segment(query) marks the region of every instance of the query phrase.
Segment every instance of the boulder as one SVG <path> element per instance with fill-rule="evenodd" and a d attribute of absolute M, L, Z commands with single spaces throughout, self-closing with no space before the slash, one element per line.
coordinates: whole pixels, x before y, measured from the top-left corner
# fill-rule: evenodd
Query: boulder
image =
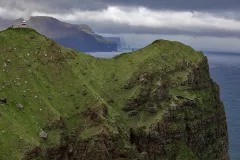
<path fill-rule="evenodd" d="M 7 98 L 1 98 L 0 101 L 0 103 L 5 104 L 7 103 Z"/>
<path fill-rule="evenodd" d="M 39 134 L 39 137 L 43 139 L 47 139 L 48 138 L 48 134 L 42 130 L 41 130 Z"/>
<path fill-rule="evenodd" d="M 12 84 L 8 82 L 4 82 L 4 86 L 10 87 L 11 85 Z"/>
<path fill-rule="evenodd" d="M 145 77 L 140 77 L 139 81 L 142 83 L 146 82 L 147 78 L 146 80 Z"/>
<path fill-rule="evenodd" d="M 16 104 L 17 108 L 22 109 L 24 108 L 22 104 L 17 104 L 17 106 Z"/>

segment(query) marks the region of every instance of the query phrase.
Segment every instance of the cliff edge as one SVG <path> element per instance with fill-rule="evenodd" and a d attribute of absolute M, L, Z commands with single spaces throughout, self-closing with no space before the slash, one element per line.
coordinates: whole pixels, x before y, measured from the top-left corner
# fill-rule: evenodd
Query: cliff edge
<path fill-rule="evenodd" d="M 31 29 L 8 29 L 0 33 L 0 62 L 2 68 L 0 72 L 0 130 L 0 160 L 7 160 L 11 159 L 36 160 L 42 159 L 49 160 L 158 160 L 170 159 L 185 160 L 203 159 L 208 160 L 229 160 L 228 151 L 228 139 L 226 118 L 223 104 L 220 99 L 218 86 L 210 77 L 207 58 L 200 52 L 196 52 L 192 48 L 181 43 L 162 40 L 158 40 L 144 48 L 131 53 L 122 54 L 111 59 L 100 59 L 62 47 L 52 40 L 43 36 Z"/>

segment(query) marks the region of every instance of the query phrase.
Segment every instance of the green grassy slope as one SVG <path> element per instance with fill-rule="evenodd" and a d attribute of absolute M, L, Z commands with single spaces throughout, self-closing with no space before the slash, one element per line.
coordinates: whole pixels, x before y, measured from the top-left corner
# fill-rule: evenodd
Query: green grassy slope
<path fill-rule="evenodd" d="M 6 97 L 9 103 L 0 105 L 0 160 L 17 159 L 23 156 L 25 152 L 35 147 L 45 147 L 54 146 L 60 143 L 60 139 L 61 127 L 53 127 L 60 124 L 62 118 L 66 125 L 67 132 L 74 132 L 80 125 L 86 127 L 79 132 L 81 138 L 87 138 L 95 135 L 101 132 L 104 127 L 110 128 L 113 132 L 118 130 L 115 128 L 122 125 L 128 131 L 129 127 L 144 126 L 149 126 L 158 119 L 160 120 L 163 112 L 150 116 L 143 111 L 135 117 L 130 117 L 122 110 L 129 97 L 134 97 L 141 89 L 142 85 L 138 84 L 138 78 L 145 73 L 162 73 L 164 79 L 165 75 L 169 83 L 179 83 L 186 79 L 190 70 L 183 70 L 178 72 L 174 72 L 182 61 L 190 62 L 192 66 L 196 66 L 203 58 L 202 54 L 194 51 L 191 47 L 186 46 L 178 42 L 159 40 L 140 50 L 130 53 L 120 55 L 111 59 L 105 59 L 97 58 L 65 48 L 57 44 L 53 41 L 39 34 L 31 29 L 8 29 L 0 33 L 0 62 L 1 66 L 0 75 L 0 98 Z M 94 108 L 102 105 L 108 108 L 108 117 L 102 117 L 103 121 L 102 125 L 97 125 L 87 119 L 79 117 L 77 114 L 82 112 L 87 108 Z M 43 129 L 49 134 L 48 141 L 41 140 L 37 134 Z M 169 91 L 172 97 L 181 92 L 181 88 L 174 88 Z M 136 83 L 129 89 L 124 89 L 124 86 L 129 83 Z M 192 98 L 197 95 L 186 92 L 185 94 Z M 25 107 L 21 110 L 15 106 L 21 104 Z M 164 80 L 159 79 L 154 81 L 161 84 Z"/>

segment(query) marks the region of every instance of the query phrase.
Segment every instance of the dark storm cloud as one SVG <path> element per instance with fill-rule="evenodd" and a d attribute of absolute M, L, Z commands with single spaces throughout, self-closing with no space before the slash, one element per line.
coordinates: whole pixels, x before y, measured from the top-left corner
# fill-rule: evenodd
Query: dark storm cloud
<path fill-rule="evenodd" d="M 42 11 L 48 11 L 46 12 L 56 11 L 60 12 L 61 11 L 65 12 L 65 11 L 74 9 L 87 10 L 98 10 L 103 9 L 110 5 L 123 6 L 129 6 L 127 7 L 136 6 L 144 6 L 151 9 L 159 9 L 182 10 L 204 11 L 227 10 L 231 10 L 231 11 L 240 9 L 240 0 L 68 0 L 70 1 L 64 0 L 9 0 L 0 0 L 0 6 L 3 7 L 23 9 L 29 9 L 30 6 L 33 9 L 38 9 Z"/>
<path fill-rule="evenodd" d="M 68 12 L 72 10 L 97 10 L 105 8 L 108 6 L 105 2 L 99 2 L 96 0 L 86 0 L 88 1 L 82 0 L 69 0 L 71 1 L 65 0 L 0 0 L 0 7 L 4 8 L 22 10 L 38 11 L 40 12 L 55 13 Z"/>

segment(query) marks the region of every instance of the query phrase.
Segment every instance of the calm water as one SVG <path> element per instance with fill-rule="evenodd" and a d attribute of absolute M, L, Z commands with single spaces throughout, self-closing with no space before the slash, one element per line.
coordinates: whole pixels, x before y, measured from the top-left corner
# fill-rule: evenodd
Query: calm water
<path fill-rule="evenodd" d="M 230 146 L 229 153 L 232 160 L 240 160 L 240 108 L 238 107 L 240 104 L 240 54 L 216 53 L 204 53 L 208 58 L 209 62 L 211 75 L 214 80 L 220 85 L 221 93 L 221 98 L 224 103 L 227 117 L 228 129 Z M 120 54 L 120 52 L 100 52 L 96 53 L 88 53 L 94 56 L 104 58 L 110 58 L 116 55 Z"/>
<path fill-rule="evenodd" d="M 239 109 L 240 101 L 240 54 L 229 54 L 205 53 L 209 60 L 210 70 L 212 77 L 220 86 L 221 92 L 221 96 L 222 100 L 224 103 L 227 116 L 228 129 L 230 146 L 229 155 L 230 153 L 231 160 L 240 160 L 240 107 Z"/>

